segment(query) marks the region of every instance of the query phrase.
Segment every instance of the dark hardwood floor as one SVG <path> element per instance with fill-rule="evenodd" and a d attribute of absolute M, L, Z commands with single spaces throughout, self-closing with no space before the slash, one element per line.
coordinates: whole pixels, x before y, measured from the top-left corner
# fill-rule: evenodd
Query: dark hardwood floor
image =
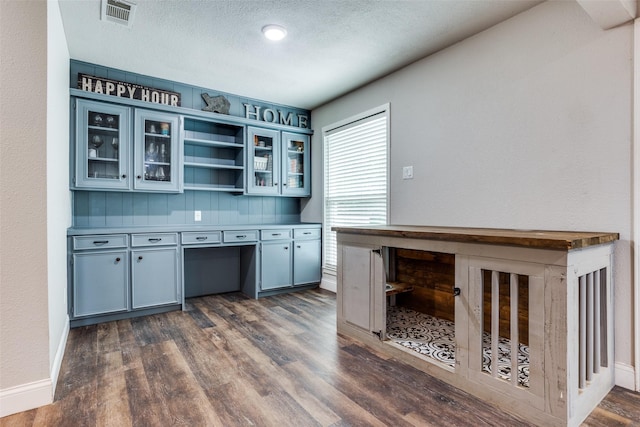
<path fill-rule="evenodd" d="M 235 293 L 189 299 L 187 310 L 78 328 L 71 330 L 53 404 L 0 419 L 2 426 L 345 426 L 523 426 L 530 425 L 432 377 L 349 339 L 337 335 L 335 327 L 335 296 L 327 291 L 315 290 L 254 300 Z M 640 425 L 640 395 L 616 387 L 585 422 L 585 426 L 615 426 Z"/>

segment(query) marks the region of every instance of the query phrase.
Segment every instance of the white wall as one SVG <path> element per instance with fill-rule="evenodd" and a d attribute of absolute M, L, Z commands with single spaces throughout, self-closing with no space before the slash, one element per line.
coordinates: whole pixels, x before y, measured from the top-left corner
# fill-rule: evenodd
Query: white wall
<path fill-rule="evenodd" d="M 69 329 L 67 310 L 67 282 L 66 229 L 71 226 L 71 197 L 69 189 L 69 71 L 70 59 L 58 1 L 48 0 L 47 14 L 48 16 L 47 101 L 47 235 L 48 279 L 49 337 L 50 370 L 54 391 Z"/>
<path fill-rule="evenodd" d="M 302 221 L 322 221 L 322 127 L 387 102 L 391 104 L 391 154 L 390 223 L 396 224 L 602 231 L 621 232 L 615 251 L 616 361 L 628 365 L 633 364 L 631 229 L 632 131 L 632 49 L 633 27 L 630 23 L 604 32 L 575 1 L 551 1 L 542 4 L 488 30 L 416 63 L 313 111 L 313 197 L 304 207 Z M 414 180 L 403 181 L 401 172 L 404 165 L 414 165 Z"/>
<path fill-rule="evenodd" d="M 0 390 L 29 383 L 38 382 L 49 378 L 49 351 L 47 285 L 46 169 L 47 139 L 46 135 L 47 41 L 47 19 L 46 2 L 0 2 L 0 44 L 2 55 L 0 66 L 1 99 L 0 116 L 2 123 L 0 150 L 0 201 L 1 205 L 0 228 L 1 237 L 0 280 Z"/>
<path fill-rule="evenodd" d="M 55 380 L 66 337 L 66 249 L 64 235 L 70 216 L 68 181 L 68 56 L 57 2 L 33 1 L 0 2 L 0 120 L 2 124 L 0 138 L 0 416 L 43 405 L 52 401 Z M 51 61 L 51 80 L 48 79 L 47 61 Z M 47 36 L 53 37 L 48 52 Z M 47 160 L 56 163 L 48 167 Z"/>

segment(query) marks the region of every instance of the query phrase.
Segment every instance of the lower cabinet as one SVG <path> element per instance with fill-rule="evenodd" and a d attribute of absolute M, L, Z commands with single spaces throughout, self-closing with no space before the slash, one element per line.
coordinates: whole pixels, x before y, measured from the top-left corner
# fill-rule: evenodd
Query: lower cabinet
<path fill-rule="evenodd" d="M 292 272 L 291 241 L 277 242 L 261 243 L 261 290 L 267 290 L 278 289 L 292 286 Z"/>
<path fill-rule="evenodd" d="M 284 230 L 263 230 L 261 236 L 260 269 L 260 291 L 266 291 L 289 288 L 319 283 L 321 279 L 321 241 L 319 228 L 295 228 Z"/>
<path fill-rule="evenodd" d="M 129 274 L 127 249 L 115 251 L 101 252 L 86 252 L 73 254 L 73 298 L 72 313 L 73 317 L 79 317 L 127 311 L 128 307 Z"/>
<path fill-rule="evenodd" d="M 294 260 L 293 281 L 294 285 L 302 285 L 312 283 L 319 283 L 321 279 L 321 241 L 319 240 L 299 241 L 295 241 L 293 253 Z"/>
<path fill-rule="evenodd" d="M 71 326 L 78 326 L 174 309 L 181 303 L 180 263 L 177 233 L 147 233 L 143 234 L 115 234 L 76 236 L 70 238 L 71 266 L 69 292 Z"/>
<path fill-rule="evenodd" d="M 135 309 L 167 304 L 176 304 L 180 302 L 179 294 L 178 265 L 178 248 L 131 250 L 132 304 L 132 308 Z"/>

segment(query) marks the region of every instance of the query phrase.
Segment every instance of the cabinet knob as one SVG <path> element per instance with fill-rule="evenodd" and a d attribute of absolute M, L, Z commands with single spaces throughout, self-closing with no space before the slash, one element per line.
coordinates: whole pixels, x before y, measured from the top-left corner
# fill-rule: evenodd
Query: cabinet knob
<path fill-rule="evenodd" d="M 301 248 L 301 246 L 300 245 L 296 245 L 296 248 Z"/>
<path fill-rule="evenodd" d="M 274 182 L 274 186 L 277 186 L 279 184 L 276 182 Z"/>
<path fill-rule="evenodd" d="M 143 256 L 138 256 L 138 260 L 142 260 L 143 258 Z"/>
<path fill-rule="evenodd" d="M 128 176 L 125 174 L 124 174 L 122 175 L 122 179 L 124 179 Z"/>
<path fill-rule="evenodd" d="M 290 247 L 286 246 L 285 245 L 284 250 L 288 250 L 289 248 Z"/>
<path fill-rule="evenodd" d="M 120 256 L 119 258 L 118 256 L 115 261 L 118 262 L 122 261 L 121 260 Z"/>

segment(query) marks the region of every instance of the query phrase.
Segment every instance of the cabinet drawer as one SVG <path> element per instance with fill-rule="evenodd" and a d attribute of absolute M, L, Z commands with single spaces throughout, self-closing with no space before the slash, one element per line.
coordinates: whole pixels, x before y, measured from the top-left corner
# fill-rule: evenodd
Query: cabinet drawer
<path fill-rule="evenodd" d="M 266 240 L 277 240 L 290 239 L 292 234 L 290 229 L 274 229 L 272 230 L 261 230 L 261 240 L 265 241 Z"/>
<path fill-rule="evenodd" d="M 321 236 L 321 229 L 317 228 L 298 228 L 294 229 L 294 238 L 297 239 L 319 239 Z"/>
<path fill-rule="evenodd" d="M 132 234 L 131 239 L 132 237 L 131 245 L 132 247 L 147 246 L 158 246 L 177 245 L 178 241 L 177 233 L 146 233 L 144 234 Z"/>
<path fill-rule="evenodd" d="M 212 231 L 210 232 L 183 232 L 181 240 L 183 245 L 192 244 L 215 243 L 221 243 L 221 231 Z"/>
<path fill-rule="evenodd" d="M 248 241 L 253 242 L 258 240 L 258 230 L 240 230 L 238 231 L 223 231 L 223 241 L 226 243 L 244 242 Z"/>
<path fill-rule="evenodd" d="M 115 234 L 113 235 L 101 235 L 79 236 L 73 236 L 73 249 L 76 250 L 97 249 L 116 248 L 123 248 L 128 246 L 127 234 Z"/>

